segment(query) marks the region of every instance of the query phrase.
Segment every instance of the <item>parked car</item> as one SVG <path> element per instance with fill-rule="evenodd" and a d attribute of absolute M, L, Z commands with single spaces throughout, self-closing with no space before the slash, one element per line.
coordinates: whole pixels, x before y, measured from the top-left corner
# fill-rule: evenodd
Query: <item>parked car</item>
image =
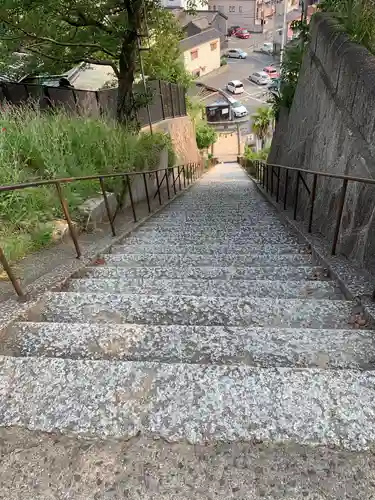
<path fill-rule="evenodd" d="M 246 39 L 250 38 L 250 34 L 247 30 L 243 29 L 241 29 L 237 31 L 236 30 L 235 35 L 236 37 L 242 39 Z"/>
<path fill-rule="evenodd" d="M 278 92 L 280 89 L 281 83 L 281 79 L 279 78 L 272 78 L 270 82 L 267 87 L 270 92 Z"/>
<path fill-rule="evenodd" d="M 237 49 L 235 48 L 233 49 L 229 49 L 226 54 L 227 57 L 230 58 L 246 59 L 246 58 L 248 54 L 241 49 Z"/>
<path fill-rule="evenodd" d="M 273 54 L 274 47 L 272 42 L 265 42 L 260 48 L 260 52 L 262 52 L 271 55 Z"/>
<path fill-rule="evenodd" d="M 279 78 L 280 76 L 280 74 L 278 70 L 273 66 L 268 66 L 264 68 L 263 67 L 263 71 L 268 74 L 271 79 L 275 78 Z"/>
<path fill-rule="evenodd" d="M 228 30 L 228 36 L 233 36 L 237 31 L 241 29 L 241 27 L 237 25 L 233 26 L 231 26 Z"/>
<path fill-rule="evenodd" d="M 231 106 L 233 113 L 234 118 L 240 118 L 245 116 L 249 113 L 245 106 L 238 101 L 234 99 L 229 97 L 228 100 L 231 105 Z"/>
<path fill-rule="evenodd" d="M 266 72 L 262 71 L 258 71 L 260 72 L 254 72 L 253 74 L 249 76 L 249 80 L 259 85 L 265 85 L 269 84 L 271 80 L 269 76 Z"/>
<path fill-rule="evenodd" d="M 228 83 L 226 87 L 228 91 L 234 94 L 239 94 L 244 92 L 244 88 L 242 82 L 238 80 L 233 80 L 229 82 Z"/>

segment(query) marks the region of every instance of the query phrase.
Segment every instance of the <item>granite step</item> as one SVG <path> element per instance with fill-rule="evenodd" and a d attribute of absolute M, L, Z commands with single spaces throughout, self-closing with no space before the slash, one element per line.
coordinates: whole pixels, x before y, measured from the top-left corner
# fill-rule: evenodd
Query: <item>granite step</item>
<path fill-rule="evenodd" d="M 162 233 L 160 232 L 156 233 L 147 231 L 145 232 L 136 232 L 123 239 L 124 243 L 141 243 L 169 244 L 180 243 L 193 244 L 199 242 L 209 244 L 219 244 L 223 242 L 241 245 L 248 245 L 259 240 L 261 245 L 278 244 L 278 238 L 280 238 L 280 244 L 299 244 L 298 237 L 286 231 L 280 230 L 258 231 L 245 232 L 235 231 L 230 233 L 219 231 L 215 234 L 211 234 L 203 232 L 189 232 L 185 230 L 178 232 L 172 230 Z M 287 238 L 286 242 L 282 241 Z"/>
<path fill-rule="evenodd" d="M 225 238 L 218 242 L 217 239 L 208 242 L 204 239 L 201 241 L 197 239 L 186 242 L 186 241 L 177 238 L 174 242 L 169 239 L 164 242 L 152 239 L 143 241 L 135 241 L 131 237 L 122 243 L 111 247 L 111 253 L 116 254 L 120 253 L 124 254 L 129 253 L 150 253 L 155 254 L 159 253 L 176 254 L 184 254 L 188 253 L 205 255 L 215 253 L 244 255 L 265 254 L 302 254 L 309 255 L 306 245 L 292 244 L 258 245 L 239 243 L 233 240 L 225 241 Z"/>
<path fill-rule="evenodd" d="M 125 280 L 119 279 L 86 279 L 73 279 L 68 285 L 67 290 L 76 292 L 103 293 L 150 294 L 155 295 L 161 294 L 173 296 L 177 295 L 210 296 L 224 297 L 228 296 L 241 297 L 286 298 L 309 298 L 339 300 L 344 298 L 337 284 L 331 281 L 283 281 L 261 280 L 238 280 L 234 282 L 230 282 L 223 280 L 191 279 L 187 278 L 173 279 L 141 279 L 137 278 Z"/>
<path fill-rule="evenodd" d="M 218 236 L 225 235 L 234 235 L 238 234 L 245 235 L 250 235 L 256 232 L 277 231 L 279 232 L 284 231 L 292 233 L 292 230 L 284 225 L 279 220 L 274 222 L 260 222 L 244 225 L 223 224 L 220 226 L 215 225 L 210 227 L 202 226 L 198 224 L 189 226 L 185 224 L 177 226 L 177 225 L 171 227 L 168 223 L 162 226 L 141 226 L 136 230 L 136 234 L 143 235 L 148 234 L 165 236 L 171 233 L 178 235 L 187 233 L 194 235 Z"/>
<path fill-rule="evenodd" d="M 299 244 L 297 238 L 293 235 L 283 232 L 275 232 L 256 233 L 249 235 L 222 235 L 218 234 L 216 237 L 212 237 L 201 235 L 191 235 L 186 233 L 177 235 L 171 232 L 168 236 L 164 237 L 145 233 L 143 236 L 139 236 L 135 233 L 123 240 L 123 244 L 130 245 L 138 245 L 154 243 L 156 245 L 173 245 L 178 243 L 181 247 L 182 243 L 187 246 L 197 244 L 197 243 L 210 245 L 215 244 L 235 244 L 238 246 L 244 246 L 253 245 L 258 246 L 284 244 L 290 245 Z"/>
<path fill-rule="evenodd" d="M 214 219 L 214 221 L 210 220 L 208 216 L 203 219 L 205 226 L 209 229 L 227 229 L 229 221 L 232 228 L 236 227 L 245 229 L 254 227 L 254 225 L 261 225 L 277 223 L 281 224 L 282 223 L 278 217 L 274 215 L 272 216 L 254 216 L 236 219 L 228 221 L 226 218 Z M 200 225 L 201 220 L 197 219 L 181 220 L 175 217 L 166 217 L 160 218 L 160 216 L 155 216 L 141 225 L 139 229 L 151 228 L 150 229 L 162 230 L 167 227 L 174 229 L 178 229 L 183 227 L 189 229 L 194 229 Z"/>
<path fill-rule="evenodd" d="M 104 263 L 120 266 L 134 266 L 138 265 L 151 267 L 168 266 L 202 266 L 221 267 L 234 266 L 238 267 L 258 265 L 270 266 L 279 265 L 304 266 L 313 263 L 312 256 L 307 254 L 279 254 L 275 253 L 266 255 L 264 254 L 245 255 L 232 253 L 202 254 L 185 253 L 181 254 L 167 253 L 132 253 L 124 247 L 124 254 L 104 254 L 101 258 Z"/>
<path fill-rule="evenodd" d="M 170 442 L 210 443 L 239 441 L 244 442 L 264 441 L 281 442 L 289 441 L 317 445 L 326 445 L 352 450 L 367 449 L 375 444 L 375 374 L 370 371 L 303 369 L 280 368 L 267 369 L 242 366 L 175 364 L 30 358 L 0 357 L 0 386 L 6 402 L 0 413 L 0 427 L 15 426 L 57 434 L 62 433 L 83 437 L 128 439 L 141 433 L 144 437 L 165 439 Z"/>
<path fill-rule="evenodd" d="M 248 328 L 213 326 L 194 326 L 176 325 L 164 326 L 128 324 L 116 325 L 89 324 L 77 323 L 41 323 L 21 322 L 16 324 L 3 336 L 0 350 L 1 354 L 24 357 L 29 356 L 68 358 L 72 359 L 150 361 L 167 363 L 232 364 L 241 364 L 268 368 L 273 367 L 316 367 L 324 369 L 360 369 L 366 370 L 375 368 L 374 340 L 373 332 L 366 330 L 324 330 L 273 328 Z"/>
<path fill-rule="evenodd" d="M 109 265 L 88 267 L 76 273 L 75 277 L 80 278 L 88 277 L 98 279 L 118 279 L 122 280 L 141 279 L 155 280 L 160 279 L 210 279 L 231 281 L 240 280 L 305 280 L 312 281 L 328 279 L 327 274 L 322 267 L 304 266 L 297 266 L 232 267 L 187 266 L 176 267 L 172 266 L 166 267 L 144 267 L 140 266 L 130 267 L 122 267 Z"/>
<path fill-rule="evenodd" d="M 349 328 L 349 323 L 352 316 L 353 306 L 351 302 L 338 300 L 255 298 L 187 296 L 140 295 L 126 294 L 60 292 L 58 293 L 46 293 L 42 302 L 29 312 L 28 320 L 56 322 L 129 323 L 163 325 L 183 325 L 242 326 L 310 328 Z"/>

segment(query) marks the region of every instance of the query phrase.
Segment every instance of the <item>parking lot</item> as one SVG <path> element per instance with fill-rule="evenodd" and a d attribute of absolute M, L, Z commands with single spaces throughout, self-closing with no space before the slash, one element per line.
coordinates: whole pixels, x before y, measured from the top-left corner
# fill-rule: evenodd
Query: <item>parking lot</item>
<path fill-rule="evenodd" d="M 220 89 L 226 92 L 226 86 L 229 81 L 234 79 L 239 80 L 244 84 L 244 94 L 233 96 L 244 104 L 251 115 L 259 107 L 267 104 L 268 93 L 266 88 L 249 81 L 249 77 L 253 72 L 262 70 L 266 66 L 273 64 L 278 66 L 277 61 L 271 56 L 254 51 L 254 46 L 260 44 L 259 39 L 256 43 L 253 38 L 243 40 L 231 37 L 229 43 L 229 48 L 238 48 L 244 50 L 248 55 L 246 59 L 237 59 L 227 58 L 228 70 L 221 74 L 212 76 L 208 75 L 199 79 L 204 83 Z"/>
<path fill-rule="evenodd" d="M 229 43 L 229 48 L 238 48 L 244 50 L 248 55 L 246 59 L 227 59 L 228 65 L 228 70 L 221 74 L 212 76 L 208 75 L 200 79 L 204 83 L 213 87 L 218 88 L 242 103 L 247 109 L 249 113 L 248 132 L 251 133 L 251 117 L 259 107 L 268 105 L 267 100 L 270 97 L 266 87 L 257 85 L 249 80 L 249 76 L 256 71 L 261 71 L 264 67 L 272 64 L 278 67 L 278 62 L 271 56 L 254 51 L 254 46 L 259 46 L 263 39 L 253 40 L 259 35 L 252 35 L 250 39 L 239 39 L 231 37 Z M 244 93 L 234 95 L 227 92 L 226 87 L 227 83 L 234 79 L 239 80 L 244 84 Z"/>

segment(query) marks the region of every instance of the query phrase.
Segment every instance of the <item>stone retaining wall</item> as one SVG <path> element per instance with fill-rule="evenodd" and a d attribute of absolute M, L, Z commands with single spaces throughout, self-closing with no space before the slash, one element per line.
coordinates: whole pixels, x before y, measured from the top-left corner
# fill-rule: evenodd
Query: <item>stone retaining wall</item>
<path fill-rule="evenodd" d="M 293 104 L 289 114 L 282 112 L 275 131 L 269 161 L 273 163 L 313 170 L 370 178 L 375 178 L 375 58 L 364 48 L 352 42 L 335 21 L 325 14 L 314 15 L 311 25 L 311 41 L 304 59 Z M 338 248 L 341 253 L 367 267 L 375 267 L 375 188 L 359 183 L 349 183 Z M 315 207 L 314 228 L 332 240 L 342 181 L 327 179 L 319 180 Z M 301 184 L 299 195 L 299 214 L 308 210 L 309 200 L 307 192 Z M 293 175 L 289 187 L 290 201 L 294 190 Z M 312 176 L 305 175 L 306 183 L 311 186 Z"/>

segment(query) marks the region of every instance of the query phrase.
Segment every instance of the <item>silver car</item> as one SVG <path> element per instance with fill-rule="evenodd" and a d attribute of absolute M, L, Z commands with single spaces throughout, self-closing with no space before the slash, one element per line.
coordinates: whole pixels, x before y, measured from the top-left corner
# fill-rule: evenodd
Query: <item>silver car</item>
<path fill-rule="evenodd" d="M 249 76 L 249 80 L 257 84 L 258 85 L 265 85 L 269 84 L 271 80 L 269 76 L 266 72 L 262 71 L 258 71 L 260 72 L 255 72 L 251 75 Z"/>
<path fill-rule="evenodd" d="M 241 49 L 231 49 L 227 51 L 226 56 L 229 58 L 235 58 L 242 59 L 246 59 L 246 58 L 248 54 Z"/>

